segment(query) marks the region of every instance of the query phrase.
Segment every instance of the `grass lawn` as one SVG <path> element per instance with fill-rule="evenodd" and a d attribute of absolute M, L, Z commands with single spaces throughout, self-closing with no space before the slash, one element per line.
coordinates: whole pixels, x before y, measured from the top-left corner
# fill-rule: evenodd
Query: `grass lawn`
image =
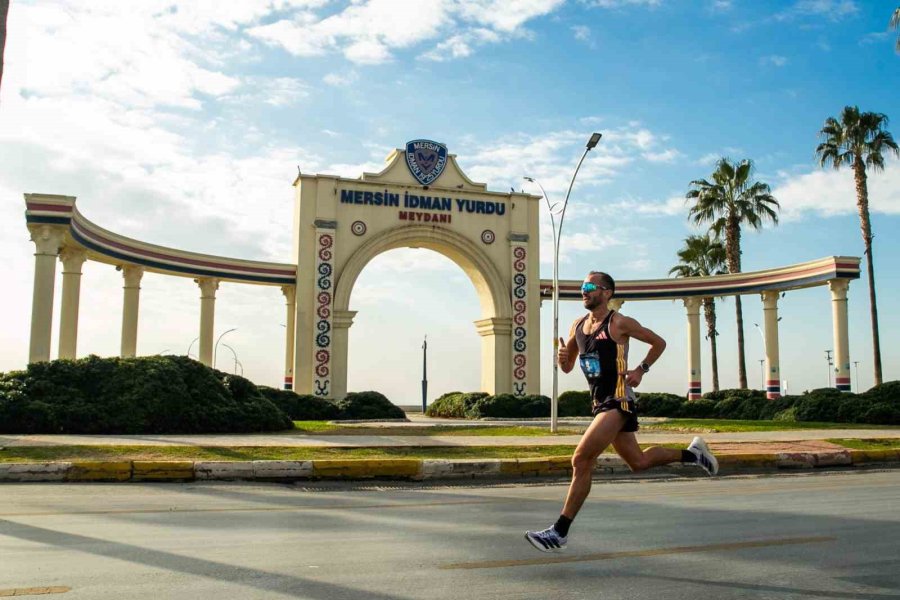
<path fill-rule="evenodd" d="M 852 449 L 863 450 L 873 450 L 900 449 L 900 439 L 868 439 L 864 440 L 856 439 L 828 439 L 827 441 L 833 443 Z"/>
<path fill-rule="evenodd" d="M 370 427 L 363 425 L 350 425 L 332 424 L 322 421 L 294 421 L 295 429 L 291 433 L 306 433 L 320 435 L 373 435 L 396 436 L 532 436 L 581 435 L 588 425 L 560 427 L 557 434 L 550 434 L 548 426 L 508 426 L 481 424 L 477 421 L 467 425 L 410 426 L 400 427 Z M 895 426 L 840 423 L 761 421 L 714 419 L 669 419 L 663 422 L 641 422 L 641 431 L 666 431 L 690 433 L 772 431 L 817 429 L 899 429 Z"/>

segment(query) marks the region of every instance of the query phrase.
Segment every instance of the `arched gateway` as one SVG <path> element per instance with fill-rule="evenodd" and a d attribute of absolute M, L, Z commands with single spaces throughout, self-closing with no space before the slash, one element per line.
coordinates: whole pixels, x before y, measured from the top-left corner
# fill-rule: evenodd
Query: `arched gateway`
<path fill-rule="evenodd" d="M 62 263 L 58 358 L 76 358 L 82 263 L 89 259 L 115 266 L 124 275 L 120 356 L 136 356 L 141 278 L 145 271 L 192 278 L 200 288 L 199 361 L 212 365 L 216 295 L 220 282 L 279 286 L 286 299 L 285 388 L 340 399 L 347 391 L 348 330 L 356 313 L 348 309 L 352 288 L 364 266 L 381 252 L 400 247 L 425 247 L 447 256 L 463 269 L 478 292 L 482 315 L 474 324 L 482 339 L 482 391 L 492 393 L 539 394 L 539 313 L 541 300 L 551 297 L 552 280 L 539 280 L 538 218 L 541 197 L 519 193 L 495 193 L 468 179 L 442 144 L 418 139 L 389 154 L 385 170 L 353 179 L 324 175 L 299 175 L 296 180 L 293 263 L 274 263 L 206 255 L 141 242 L 110 232 L 90 222 L 76 209 L 74 196 L 25 194 L 27 225 L 36 247 L 29 362 L 49 360 L 57 263 Z M 836 388 L 850 391 L 850 366 L 847 309 L 849 282 L 859 277 L 858 257 L 830 257 L 756 272 L 695 278 L 619 281 L 611 307 L 618 308 L 624 301 L 683 300 L 687 318 L 686 385 L 690 399 L 701 395 L 700 306 L 703 298 L 731 295 L 758 295 L 763 303 L 768 396 L 776 399 L 782 392 L 779 359 L 778 305 L 784 291 L 828 285 L 832 309 Z M 581 301 L 580 281 L 560 281 L 560 300 Z"/>
<path fill-rule="evenodd" d="M 324 175 L 299 175 L 296 180 L 295 223 L 294 232 L 297 273 L 293 386 L 296 392 L 341 397 L 347 392 L 348 330 L 355 314 L 348 307 L 354 283 L 366 264 L 382 252 L 400 247 L 425 248 L 441 253 L 461 267 L 475 286 L 481 304 L 481 319 L 474 323 L 482 340 L 482 390 L 491 393 L 539 393 L 537 324 L 539 317 L 538 226 L 540 197 L 521 193 L 495 193 L 469 179 L 443 145 L 419 139 L 388 155 L 386 168 L 378 174 L 366 173 L 356 180 Z"/>

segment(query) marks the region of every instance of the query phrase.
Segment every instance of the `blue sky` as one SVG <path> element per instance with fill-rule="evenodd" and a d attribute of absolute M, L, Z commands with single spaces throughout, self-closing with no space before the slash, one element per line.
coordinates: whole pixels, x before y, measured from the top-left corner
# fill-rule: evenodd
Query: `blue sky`
<path fill-rule="evenodd" d="M 579 175 L 569 209 L 560 267 L 563 278 L 577 278 L 598 267 L 621 279 L 665 277 L 690 226 L 682 200 L 691 180 L 709 176 L 717 157 L 750 158 L 782 204 L 782 225 L 744 236 L 744 270 L 762 269 L 834 255 L 862 256 L 851 175 L 818 169 L 813 158 L 819 127 L 849 103 L 900 119 L 900 57 L 893 49 L 897 33 L 886 30 L 896 0 L 698 1 L 637 0 L 379 1 L 271 0 L 267 2 L 12 2 L 0 102 L 0 251 L 7 256 L 0 371 L 22 367 L 27 355 L 33 257 L 24 222 L 22 192 L 77 195 L 80 210 L 93 222 L 124 235 L 188 250 L 287 263 L 291 244 L 292 187 L 296 169 L 354 177 L 379 168 L 389 151 L 419 137 L 444 142 L 470 176 L 497 191 L 523 187 L 522 175 L 535 176 L 559 199 L 590 132 L 605 133 Z M 454 389 L 475 390 L 480 379 L 480 344 L 472 322 L 480 317 L 475 291 L 460 269 L 444 257 L 422 250 L 396 250 L 377 257 L 362 273 L 350 303 L 359 313 L 350 334 L 350 389 L 379 389 L 400 404 L 418 402 L 422 335 L 430 335 L 430 398 Z M 217 298 L 217 331 L 238 327 L 228 338 L 252 380 L 274 386 L 281 380 L 283 303 L 278 289 L 223 284 Z M 900 353 L 892 342 L 900 326 L 892 305 L 900 287 L 896 263 L 900 248 L 900 163 L 891 158 L 884 173 L 869 174 L 885 379 L 898 378 Z M 830 297 L 825 287 L 790 293 L 781 303 L 782 372 L 791 392 L 825 385 L 827 374 L 824 351 L 832 348 Z M 199 328 L 199 293 L 191 280 L 148 275 L 143 280 L 138 353 L 184 352 Z M 119 347 L 121 276 L 108 266 L 90 263 L 84 269 L 79 354 L 115 355 Z M 627 303 L 623 310 L 669 339 L 669 348 L 643 389 L 686 392 L 684 308 L 671 302 Z M 873 382 L 865 280 L 850 285 L 851 361 L 858 361 L 862 388 Z M 733 299 L 720 302 L 720 376 L 725 387 L 737 383 Z M 759 384 L 761 303 L 753 296 L 744 300 L 750 385 Z M 543 304 L 543 392 L 549 392 L 551 309 Z M 542 230 L 542 277 L 551 277 L 549 219 Z M 564 329 L 581 312 L 578 303 L 562 304 Z M 561 390 L 585 387 L 575 372 L 561 379 Z M 711 388 L 707 346 L 704 342 L 704 391 Z"/>

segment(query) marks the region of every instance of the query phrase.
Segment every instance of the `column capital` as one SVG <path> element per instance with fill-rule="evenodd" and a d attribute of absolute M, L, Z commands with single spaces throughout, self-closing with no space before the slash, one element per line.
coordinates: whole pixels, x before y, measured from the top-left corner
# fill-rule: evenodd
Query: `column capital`
<path fill-rule="evenodd" d="M 477 331 L 480 336 L 503 335 L 510 335 L 512 332 L 512 319 L 508 318 L 489 318 L 474 321 Z"/>
<path fill-rule="evenodd" d="M 141 280 L 145 270 L 143 266 L 127 264 L 121 265 L 116 269 L 121 271 L 124 279 L 124 288 L 139 288 Z"/>
<path fill-rule="evenodd" d="M 31 241 L 35 242 L 36 250 L 36 255 L 46 255 L 57 256 L 62 245 L 66 231 L 66 226 L 55 226 L 44 224 L 28 225 L 31 236 Z"/>
<path fill-rule="evenodd" d="M 609 310 L 613 310 L 617 311 L 620 310 L 625 301 L 624 299 L 613 298 L 608 301 L 607 306 Z"/>
<path fill-rule="evenodd" d="M 700 307 L 704 298 L 697 296 L 690 296 L 688 297 L 682 298 L 683 304 L 687 310 L 689 314 L 699 313 Z"/>
<path fill-rule="evenodd" d="M 777 290 L 767 290 L 760 293 L 763 303 L 765 309 L 777 309 L 778 300 L 780 296 L 781 292 Z"/>
<path fill-rule="evenodd" d="M 850 280 L 845 278 L 840 278 L 834 279 L 828 281 L 830 291 L 833 299 L 846 299 L 847 294 L 849 287 Z"/>
<path fill-rule="evenodd" d="M 215 299 L 219 284 L 219 279 L 215 278 L 199 278 L 194 280 L 200 288 L 201 292 L 201 299 L 208 298 Z"/>
<path fill-rule="evenodd" d="M 296 300 L 296 286 L 292 285 L 281 285 L 281 290 L 286 299 L 287 304 L 294 304 Z"/>
<path fill-rule="evenodd" d="M 83 264 L 87 259 L 87 253 L 82 249 L 77 247 L 65 246 L 60 250 L 59 259 L 63 266 L 63 274 L 81 274 Z"/>
<path fill-rule="evenodd" d="M 355 317 L 358 311 L 349 311 L 335 310 L 332 315 L 332 324 L 335 329 L 340 329 L 342 328 L 347 329 L 352 326 L 354 317 Z"/>

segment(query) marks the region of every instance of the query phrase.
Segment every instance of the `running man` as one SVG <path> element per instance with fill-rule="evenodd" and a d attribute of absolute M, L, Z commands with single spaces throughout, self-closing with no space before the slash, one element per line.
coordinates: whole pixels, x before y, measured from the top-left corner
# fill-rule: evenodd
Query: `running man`
<path fill-rule="evenodd" d="M 635 473 L 652 467 L 677 462 L 696 464 L 712 476 L 718 472 L 718 462 L 701 437 L 696 437 L 685 451 L 654 446 L 642 452 L 634 436 L 638 428 L 634 388 L 639 386 L 643 377 L 664 351 L 666 343 L 659 335 L 644 327 L 634 319 L 608 309 L 607 304 L 615 293 L 615 283 L 612 277 L 603 272 L 591 271 L 585 279 L 581 287 L 584 306 L 588 314 L 574 322 L 567 342 L 561 338 L 557 361 L 563 372 L 570 373 L 578 360 L 589 384 L 594 419 L 584 434 L 572 457 L 573 475 L 562 512 L 554 525 L 542 531 L 526 531 L 525 538 L 537 549 L 544 552 L 554 552 L 566 548 L 570 526 L 588 495 L 592 484 L 592 471 L 598 457 L 610 444 Z M 650 345 L 650 350 L 637 368 L 627 370 L 628 349 L 630 337 Z"/>

